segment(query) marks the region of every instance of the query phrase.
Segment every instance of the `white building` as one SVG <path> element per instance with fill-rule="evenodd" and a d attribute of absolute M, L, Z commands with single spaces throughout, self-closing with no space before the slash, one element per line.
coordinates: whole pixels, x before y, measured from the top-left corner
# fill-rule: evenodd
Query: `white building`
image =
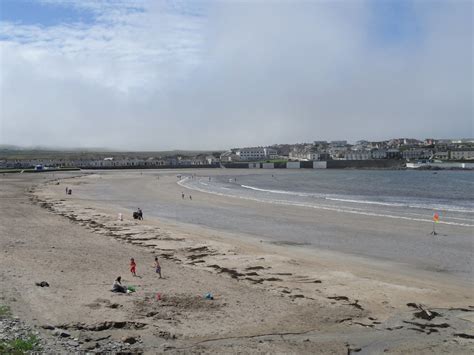
<path fill-rule="evenodd" d="M 474 159 L 474 150 L 452 150 L 450 153 L 450 158 L 454 160 L 470 160 Z"/>
<path fill-rule="evenodd" d="M 345 147 L 330 147 L 328 151 L 332 159 L 339 160 L 344 158 L 347 151 L 347 148 Z"/>
<path fill-rule="evenodd" d="M 240 161 L 240 156 L 231 151 L 229 151 L 221 154 L 220 159 L 223 162 L 227 162 Z"/>
<path fill-rule="evenodd" d="M 289 158 L 293 160 L 308 161 L 316 161 L 321 160 L 328 159 L 328 154 L 324 152 L 320 152 L 313 150 L 309 148 L 305 148 L 301 149 L 293 149 L 289 154 Z"/>
<path fill-rule="evenodd" d="M 345 160 L 368 160 L 372 158 L 371 153 L 370 151 L 350 151 L 345 153 Z"/>
<path fill-rule="evenodd" d="M 409 149 L 401 152 L 403 158 L 406 159 L 427 159 L 431 158 L 433 154 L 431 150 L 419 149 L 414 148 L 416 149 Z"/>
<path fill-rule="evenodd" d="M 269 159 L 273 159 L 277 157 L 277 152 L 275 149 L 266 147 L 252 147 L 248 148 L 241 148 L 237 150 L 236 149 L 235 155 L 239 156 L 240 160 L 250 160 Z"/>
<path fill-rule="evenodd" d="M 289 154 L 289 158 L 293 160 L 311 161 L 316 160 L 319 155 L 317 153 L 305 151 L 291 151 Z"/>
<path fill-rule="evenodd" d="M 375 149 L 371 151 L 371 155 L 372 159 L 386 159 L 387 157 L 387 151 L 383 149 Z"/>
<path fill-rule="evenodd" d="M 335 141 L 331 141 L 330 144 L 333 147 L 343 147 L 347 145 L 347 141 L 345 140 L 333 140 Z"/>
<path fill-rule="evenodd" d="M 271 148 L 267 147 L 268 148 L 264 148 L 265 150 L 266 157 L 270 159 L 274 159 L 278 158 L 278 153 L 276 149 Z"/>
<path fill-rule="evenodd" d="M 216 156 L 210 155 L 206 156 L 207 165 L 208 164 L 215 164 L 220 162 L 220 159 L 215 157 Z"/>
<path fill-rule="evenodd" d="M 434 158 L 437 159 L 444 160 L 448 160 L 449 158 L 449 152 L 447 151 L 439 151 L 434 154 Z"/>

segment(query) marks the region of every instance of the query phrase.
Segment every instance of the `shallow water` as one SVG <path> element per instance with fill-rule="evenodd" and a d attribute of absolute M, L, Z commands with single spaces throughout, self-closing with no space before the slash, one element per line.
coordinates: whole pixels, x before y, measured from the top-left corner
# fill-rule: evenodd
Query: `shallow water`
<path fill-rule="evenodd" d="M 225 175 L 210 179 L 206 178 L 184 179 L 180 182 L 185 187 L 211 193 L 258 200 L 264 202 L 322 208 L 371 214 L 381 214 L 385 216 L 431 220 L 435 211 L 440 217 L 440 222 L 457 225 L 473 226 L 474 208 L 474 176 L 471 172 L 451 171 L 434 172 L 424 171 L 361 171 L 326 170 L 322 171 L 311 171 L 293 172 L 263 175 L 259 174 L 239 176 Z"/>
<path fill-rule="evenodd" d="M 260 204 L 202 204 L 195 195 L 193 201 L 181 201 L 181 196 L 176 196 L 176 200 L 160 199 L 150 188 L 124 188 L 122 180 L 108 180 L 88 187 L 88 193 L 98 199 L 103 199 L 132 210 L 139 206 L 145 211 L 145 219 L 148 215 L 248 235 L 275 242 L 302 245 L 306 248 L 314 247 L 410 264 L 424 269 L 455 274 L 468 279 L 472 277 L 473 231 L 473 174 L 469 172 L 453 171 L 438 172 L 418 171 L 358 171 L 354 170 L 322 171 L 297 171 L 239 172 L 228 169 L 209 178 L 204 171 L 198 172 L 199 176 L 192 178 L 185 172 L 179 182 L 187 196 L 196 190 L 211 194 L 229 196 L 233 201 L 246 200 L 258 201 Z M 441 222 L 435 226 L 440 230 L 440 236 L 432 237 L 431 233 L 433 212 L 439 213 Z M 326 219 L 320 217 L 319 210 L 334 212 Z M 266 205 L 280 207 L 274 215 L 272 210 L 261 210 Z M 133 178 L 126 183 L 140 184 Z M 147 171 L 146 175 L 158 174 Z"/>

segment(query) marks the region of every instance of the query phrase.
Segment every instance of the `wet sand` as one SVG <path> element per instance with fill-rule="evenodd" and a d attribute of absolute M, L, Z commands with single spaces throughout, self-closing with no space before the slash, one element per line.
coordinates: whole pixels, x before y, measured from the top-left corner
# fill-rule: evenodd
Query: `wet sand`
<path fill-rule="evenodd" d="M 473 350 L 472 329 L 473 302 L 471 281 L 447 274 L 383 260 L 378 260 L 265 239 L 260 240 L 248 235 L 150 217 L 145 213 L 145 221 L 131 221 L 131 211 L 113 199 L 98 199 L 88 194 L 88 186 L 99 183 L 113 184 L 125 179 L 142 181 L 123 186 L 136 194 L 136 201 L 153 186 L 160 202 L 180 198 L 182 188 L 176 184 L 175 173 L 162 177 L 134 172 L 108 172 L 70 179 L 73 174 L 59 175 L 45 185 L 47 174 L 2 176 L 1 195 L 1 302 L 11 306 L 15 314 L 38 326 L 46 324 L 71 332 L 78 340 L 77 349 L 107 350 L 108 340 L 96 340 L 107 336 L 119 342 L 131 334 L 140 340 L 130 348 L 150 353 L 165 351 L 235 352 L 342 353 L 359 349 L 368 353 L 428 353 L 437 352 L 468 353 Z M 180 201 L 199 209 L 210 205 L 228 209 L 235 204 L 250 203 L 193 191 L 193 200 Z M 138 292 L 128 295 L 117 295 L 109 291 L 112 280 L 122 274 L 125 284 L 136 285 Z M 165 279 L 159 280 L 152 267 L 155 254 L 162 262 Z M 430 320 L 417 317 L 419 304 L 439 314 Z M 137 261 L 139 278 L 133 278 L 128 272 L 128 259 L 133 256 Z M 39 288 L 33 283 L 42 280 L 50 282 L 50 288 Z M 202 295 L 211 291 L 215 300 L 205 300 Z M 73 195 L 65 195 L 65 186 L 73 188 Z M 117 213 L 124 213 L 124 221 L 117 221 Z M 42 330 L 45 336 L 52 336 L 51 331 Z M 164 298 L 156 301 L 157 291 Z M 297 217 L 301 212 L 287 211 Z M 329 214 L 318 218 L 332 218 Z"/>
<path fill-rule="evenodd" d="M 232 233 L 240 239 L 244 236 L 270 243 L 279 243 L 283 245 L 301 245 L 308 249 L 342 252 L 345 256 L 358 255 L 366 259 L 408 265 L 408 273 L 415 269 L 445 273 L 468 282 L 473 278 L 473 261 L 472 238 L 474 230 L 472 226 L 449 225 L 441 223 L 436 226 L 438 236 L 431 236 L 432 224 L 429 218 L 425 221 L 401 219 L 350 213 L 331 210 L 275 204 L 239 198 L 215 195 L 187 189 L 177 185 L 177 174 L 187 176 L 186 171 L 171 173 L 164 176 L 159 172 L 145 171 L 122 174 L 103 172 L 82 181 L 75 199 L 93 204 L 100 200 L 102 207 L 106 205 L 111 209 L 124 208 L 126 215 L 130 215 L 130 211 L 140 207 L 145 210 L 146 217 L 158 217 L 160 221 L 201 226 L 213 230 Z M 239 175 L 246 174 L 260 174 L 271 179 L 271 173 L 266 171 L 232 170 L 214 170 L 197 170 L 193 173 L 203 176 L 215 174 Z M 181 192 L 185 193 L 185 200 L 181 199 Z M 195 199 L 189 200 L 191 194 Z M 279 171 L 273 173 L 279 175 Z"/>

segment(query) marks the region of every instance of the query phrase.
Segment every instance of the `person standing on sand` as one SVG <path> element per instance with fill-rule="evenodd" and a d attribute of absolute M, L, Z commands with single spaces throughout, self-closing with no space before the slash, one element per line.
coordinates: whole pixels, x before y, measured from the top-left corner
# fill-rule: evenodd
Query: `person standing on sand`
<path fill-rule="evenodd" d="M 160 280 L 162 277 L 161 270 L 161 266 L 158 260 L 158 257 L 155 257 L 154 262 L 154 266 L 156 273 L 160 274 L 159 275 Z"/>
<path fill-rule="evenodd" d="M 65 190 L 66 194 L 68 194 L 68 188 L 67 186 Z"/>
<path fill-rule="evenodd" d="M 185 197 L 185 196 L 184 192 L 182 192 L 182 196 L 181 194 L 183 201 Z"/>
<path fill-rule="evenodd" d="M 138 208 L 138 213 L 141 221 L 142 219 L 143 221 L 143 213 L 141 209 L 142 208 Z"/>
<path fill-rule="evenodd" d="M 190 194 L 189 199 L 192 200 L 192 196 Z"/>
<path fill-rule="evenodd" d="M 136 273 L 136 264 L 134 258 L 131 258 L 130 261 L 130 272 L 131 272 L 133 276 L 137 276 Z"/>

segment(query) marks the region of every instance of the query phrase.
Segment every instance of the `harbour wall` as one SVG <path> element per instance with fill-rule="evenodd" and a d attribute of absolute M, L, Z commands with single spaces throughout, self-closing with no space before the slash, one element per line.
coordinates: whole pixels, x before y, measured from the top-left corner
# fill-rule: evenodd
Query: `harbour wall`
<path fill-rule="evenodd" d="M 225 163 L 221 164 L 226 168 L 272 169 L 399 169 L 405 167 L 405 162 L 401 160 L 331 160 L 327 161 L 311 161 L 289 162 L 281 162 L 269 163 L 253 162 Z"/>
<path fill-rule="evenodd" d="M 80 166 L 79 169 L 104 170 L 143 169 L 203 169 L 216 168 L 245 169 L 396 169 L 415 168 L 403 160 L 387 159 L 382 160 L 343 160 L 311 161 L 289 162 L 282 161 L 274 162 L 235 162 L 195 165 L 188 164 L 184 165 L 172 165 L 150 166 L 141 165 L 127 166 Z M 456 162 L 452 163 L 445 162 L 441 163 L 429 163 L 423 168 L 440 169 L 474 169 L 474 163 L 468 162 L 464 163 Z M 52 169 L 48 169 L 47 171 L 52 171 Z"/>
<path fill-rule="evenodd" d="M 405 161 L 401 160 L 389 159 L 382 159 L 378 160 L 327 160 L 327 168 L 330 169 L 384 169 L 399 169 L 405 167 Z"/>

